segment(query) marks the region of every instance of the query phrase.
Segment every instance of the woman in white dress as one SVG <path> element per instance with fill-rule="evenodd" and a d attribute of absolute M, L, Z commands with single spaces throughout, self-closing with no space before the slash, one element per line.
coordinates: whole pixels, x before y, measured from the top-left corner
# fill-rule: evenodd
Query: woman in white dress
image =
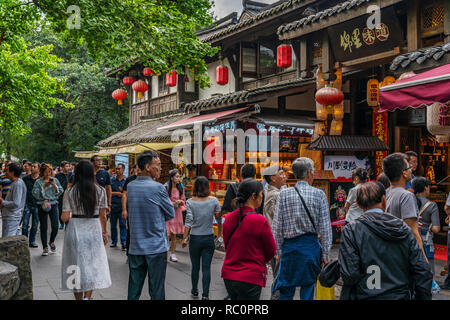
<path fill-rule="evenodd" d="M 61 219 L 65 222 L 69 221 L 65 233 L 62 263 L 62 290 L 72 290 L 76 300 L 90 300 L 93 290 L 111 287 L 111 281 L 109 267 L 105 247 L 108 241 L 106 231 L 106 211 L 108 207 L 105 189 L 95 184 L 94 167 L 89 161 L 83 160 L 75 168 L 73 185 L 64 193 L 63 208 Z"/>

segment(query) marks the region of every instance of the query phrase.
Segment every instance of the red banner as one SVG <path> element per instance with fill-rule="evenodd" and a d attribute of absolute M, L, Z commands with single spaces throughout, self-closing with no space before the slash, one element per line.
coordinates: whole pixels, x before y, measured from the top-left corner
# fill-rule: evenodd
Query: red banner
<path fill-rule="evenodd" d="M 373 135 L 378 137 L 387 144 L 388 134 L 388 117 L 387 112 L 378 113 L 379 107 L 373 109 Z M 375 161 L 375 169 L 376 177 L 383 172 L 382 165 L 384 158 L 387 157 L 387 151 L 377 151 Z"/>

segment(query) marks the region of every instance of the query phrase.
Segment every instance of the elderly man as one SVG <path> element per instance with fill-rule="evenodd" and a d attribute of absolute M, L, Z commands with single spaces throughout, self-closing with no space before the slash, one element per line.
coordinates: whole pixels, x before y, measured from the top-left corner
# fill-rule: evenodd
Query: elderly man
<path fill-rule="evenodd" d="M 431 300 L 432 272 L 416 240 L 413 232 L 403 220 L 386 212 L 386 193 L 382 184 L 378 182 L 368 182 L 361 185 L 357 192 L 357 197 L 356 201 L 364 213 L 352 223 L 345 226 L 343 233 L 343 240 L 339 254 L 340 270 L 344 285 L 341 299 L 346 300 L 408 300 L 412 299 L 419 300 Z"/>
<path fill-rule="evenodd" d="M 332 241 L 332 232 L 329 212 L 328 199 L 323 191 L 311 186 L 314 179 L 314 162 L 308 158 L 298 158 L 291 167 L 298 181 L 295 187 L 285 189 L 280 192 L 272 226 L 273 233 L 277 244 L 277 253 L 280 263 L 278 275 L 272 291 L 280 290 L 280 300 L 292 300 L 294 296 L 296 287 L 300 287 L 300 299 L 305 300 L 314 300 L 314 288 L 321 266 L 328 262 Z M 317 235 L 320 234 L 320 241 Z"/>

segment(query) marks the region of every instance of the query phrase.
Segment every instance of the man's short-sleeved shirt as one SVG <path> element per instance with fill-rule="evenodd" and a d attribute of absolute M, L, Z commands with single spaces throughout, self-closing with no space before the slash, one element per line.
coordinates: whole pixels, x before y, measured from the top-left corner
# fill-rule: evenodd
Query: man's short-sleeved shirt
<path fill-rule="evenodd" d="M 387 194 L 386 199 L 387 201 L 386 212 L 391 214 L 400 219 L 404 220 L 410 218 L 418 218 L 418 209 L 417 202 L 415 198 L 414 194 L 401 187 L 391 187 L 387 189 Z"/>
<path fill-rule="evenodd" d="M 2 187 L 1 193 L 3 199 L 6 199 L 7 194 L 11 187 L 12 181 L 7 178 L 6 175 L 7 174 L 3 174 L 1 175 L 0 176 L 0 184 Z"/>
<path fill-rule="evenodd" d="M 96 175 L 96 179 L 98 184 L 104 188 L 107 186 L 105 185 L 111 185 L 111 179 L 109 173 L 105 170 L 99 170 Z"/>
<path fill-rule="evenodd" d="M 125 176 L 122 180 L 119 180 L 115 177 L 114 176 L 111 180 L 111 186 L 112 192 L 121 192 L 124 190 L 123 188 L 125 184 L 126 180 Z M 112 196 L 112 203 L 116 203 L 121 204 L 121 198 L 116 196 Z"/>
<path fill-rule="evenodd" d="M 412 182 L 415 178 L 415 175 L 413 174 L 412 173 L 411 180 L 407 182 L 406 187 L 406 189 L 412 189 Z"/>

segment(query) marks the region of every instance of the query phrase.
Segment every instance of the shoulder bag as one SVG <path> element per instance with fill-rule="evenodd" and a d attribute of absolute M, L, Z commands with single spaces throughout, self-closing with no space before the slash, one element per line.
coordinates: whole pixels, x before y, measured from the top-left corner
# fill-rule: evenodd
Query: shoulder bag
<path fill-rule="evenodd" d="M 240 217 L 238 222 L 234 228 L 231 232 L 226 242 L 225 243 L 225 249 L 227 248 L 228 244 L 231 239 L 232 236 L 237 229 L 240 225 L 245 217 L 250 214 L 256 214 L 256 212 L 248 212 Z"/>
<path fill-rule="evenodd" d="M 310 220 L 314 229 L 315 233 L 317 233 L 318 235 L 317 229 L 315 225 L 314 220 L 313 221 L 312 216 L 308 208 L 304 199 L 300 193 L 296 186 L 294 188 L 299 196 L 305 209 Z"/>

